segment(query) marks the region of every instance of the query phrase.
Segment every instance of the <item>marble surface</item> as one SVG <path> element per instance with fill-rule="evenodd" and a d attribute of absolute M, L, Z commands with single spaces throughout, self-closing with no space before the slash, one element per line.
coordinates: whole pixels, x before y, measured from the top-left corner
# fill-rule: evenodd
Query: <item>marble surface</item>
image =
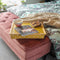
<path fill-rule="evenodd" d="M 15 52 L 11 52 L 13 51 L 6 45 L 4 41 L 0 38 L 0 60 L 19 60 L 19 58 L 13 53 Z"/>

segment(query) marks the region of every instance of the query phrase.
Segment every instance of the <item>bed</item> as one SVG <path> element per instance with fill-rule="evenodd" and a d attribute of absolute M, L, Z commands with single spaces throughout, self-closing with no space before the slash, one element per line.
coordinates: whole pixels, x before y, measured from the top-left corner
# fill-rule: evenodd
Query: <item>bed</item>
<path fill-rule="evenodd" d="M 56 0 L 54 1 L 45 3 L 41 3 L 31 4 L 26 4 L 18 6 L 13 6 L 8 8 L 7 11 L 11 12 L 15 14 L 21 18 L 27 17 L 29 14 L 33 14 L 41 12 L 43 13 L 44 12 L 56 13 L 60 14 L 60 0 Z M 50 31 L 50 33 L 49 37 L 54 45 L 54 46 L 56 53 L 57 59 L 60 59 L 60 55 L 59 57 L 60 53 L 60 29 L 58 29 L 49 27 L 46 29 L 49 33 Z"/>

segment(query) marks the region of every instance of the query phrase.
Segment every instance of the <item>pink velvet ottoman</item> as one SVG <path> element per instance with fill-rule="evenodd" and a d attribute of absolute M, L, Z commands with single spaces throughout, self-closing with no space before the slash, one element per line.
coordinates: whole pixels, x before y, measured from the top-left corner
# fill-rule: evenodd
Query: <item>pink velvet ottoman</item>
<path fill-rule="evenodd" d="M 12 20 L 15 19 L 20 18 L 18 16 L 14 15 L 15 14 L 8 12 L 4 12 L 6 13 L 1 13 L 0 16 L 0 36 L 11 49 L 21 60 L 35 60 L 45 55 L 50 52 L 50 49 L 51 43 L 48 37 L 46 35 L 45 39 L 18 39 L 20 40 L 15 39 L 11 39 L 9 33 L 11 26 Z"/>

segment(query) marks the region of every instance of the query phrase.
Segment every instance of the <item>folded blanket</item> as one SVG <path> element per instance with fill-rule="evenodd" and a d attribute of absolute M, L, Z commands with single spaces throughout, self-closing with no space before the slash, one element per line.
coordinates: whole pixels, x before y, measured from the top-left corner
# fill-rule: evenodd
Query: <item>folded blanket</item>
<path fill-rule="evenodd" d="M 21 18 L 19 19 L 23 19 L 23 20 L 28 22 L 29 21 L 38 21 L 36 20 L 42 21 L 46 21 L 42 23 L 44 23 L 44 24 L 52 26 L 58 28 L 60 28 L 60 14 L 54 13 L 38 13 L 34 14 L 30 14 L 26 17 L 25 18 Z"/>

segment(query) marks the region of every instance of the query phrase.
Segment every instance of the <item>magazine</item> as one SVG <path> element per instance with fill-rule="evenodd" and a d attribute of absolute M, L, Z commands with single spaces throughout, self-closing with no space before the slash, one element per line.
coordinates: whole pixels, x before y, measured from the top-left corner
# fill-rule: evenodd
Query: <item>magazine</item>
<path fill-rule="evenodd" d="M 29 35 L 34 33 L 38 33 L 39 32 L 30 26 L 28 25 L 24 25 L 26 26 L 17 27 L 14 29 L 22 35 L 22 36 Z"/>

